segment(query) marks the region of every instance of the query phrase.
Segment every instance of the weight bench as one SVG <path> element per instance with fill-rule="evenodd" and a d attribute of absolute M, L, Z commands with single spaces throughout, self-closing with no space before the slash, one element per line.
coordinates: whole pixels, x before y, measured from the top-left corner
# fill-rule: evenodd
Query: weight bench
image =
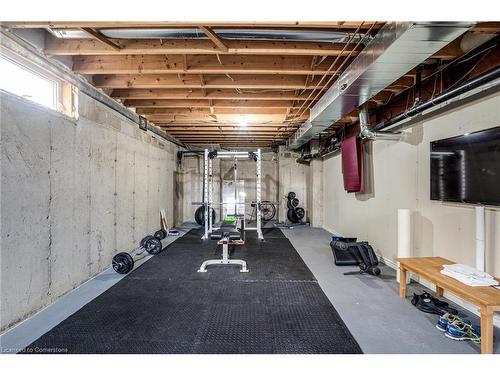
<path fill-rule="evenodd" d="M 240 272 L 248 272 L 247 264 L 245 260 L 229 259 L 228 245 L 241 245 L 245 243 L 241 238 L 241 232 L 237 228 L 237 221 L 224 221 L 219 229 L 210 234 L 210 239 L 218 241 L 216 245 L 222 244 L 222 259 L 207 260 L 203 262 L 197 272 L 207 272 L 207 266 L 214 265 L 239 265 L 241 268 Z"/>

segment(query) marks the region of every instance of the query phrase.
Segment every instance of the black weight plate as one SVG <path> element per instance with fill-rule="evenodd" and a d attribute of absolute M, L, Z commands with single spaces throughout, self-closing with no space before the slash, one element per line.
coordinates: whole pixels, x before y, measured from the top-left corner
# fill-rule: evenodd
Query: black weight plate
<path fill-rule="evenodd" d="M 291 200 L 291 204 L 293 207 L 297 207 L 299 203 L 299 199 L 298 198 L 294 198 Z"/>
<path fill-rule="evenodd" d="M 155 237 L 161 240 L 166 238 L 167 236 L 167 232 L 163 229 L 159 229 L 161 230 L 156 231 L 154 235 L 154 237 Z"/>
<path fill-rule="evenodd" d="M 144 247 L 149 254 L 157 254 L 162 251 L 162 246 L 161 242 L 158 238 L 154 237 L 153 237 L 146 241 L 146 242 Z"/>
<path fill-rule="evenodd" d="M 155 237 L 151 235 L 147 235 L 147 236 L 143 238 L 140 242 L 140 247 L 144 247 L 146 242 L 150 239 Z"/>
<path fill-rule="evenodd" d="M 200 206 L 195 212 L 195 219 L 196 223 L 200 225 L 204 225 L 204 218 L 205 206 Z M 216 214 L 214 209 L 212 207 L 212 223 L 214 223 L 216 218 Z"/>
<path fill-rule="evenodd" d="M 288 199 L 287 202 L 287 207 L 289 210 L 293 210 L 294 208 L 294 206 L 292 204 L 292 200 Z"/>
<path fill-rule="evenodd" d="M 296 207 L 295 210 L 295 214 L 297 218 L 299 221 L 303 219 L 305 215 L 305 210 L 301 207 Z"/>
<path fill-rule="evenodd" d="M 112 266 L 116 273 L 125 274 L 129 272 L 133 269 L 134 265 L 134 262 L 132 258 L 129 253 L 124 252 L 123 252 L 116 254 L 113 258 L 112 262 Z"/>
<path fill-rule="evenodd" d="M 289 222 L 294 223 L 298 223 L 299 221 L 296 215 L 295 216 L 295 211 L 293 209 L 289 209 L 287 212 L 287 218 Z"/>
<path fill-rule="evenodd" d="M 295 192 L 289 192 L 287 196 L 288 199 L 290 200 L 295 198 L 296 196 Z"/>

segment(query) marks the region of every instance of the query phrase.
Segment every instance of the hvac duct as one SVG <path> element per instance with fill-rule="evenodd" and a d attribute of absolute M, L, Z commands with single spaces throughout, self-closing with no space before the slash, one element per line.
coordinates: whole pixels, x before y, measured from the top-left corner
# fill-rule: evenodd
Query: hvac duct
<path fill-rule="evenodd" d="M 289 148 L 296 149 L 364 103 L 405 74 L 423 62 L 473 26 L 474 22 L 388 22 L 376 35 L 330 88 L 311 109 L 309 120 L 302 124 L 297 131 L 288 141 Z"/>
<path fill-rule="evenodd" d="M 368 108 L 367 110 L 366 105 L 363 105 L 361 109 L 359 114 L 360 128 L 360 138 L 367 140 L 388 140 L 399 141 L 402 137 L 402 133 L 391 133 L 374 131 L 370 129 Z"/>

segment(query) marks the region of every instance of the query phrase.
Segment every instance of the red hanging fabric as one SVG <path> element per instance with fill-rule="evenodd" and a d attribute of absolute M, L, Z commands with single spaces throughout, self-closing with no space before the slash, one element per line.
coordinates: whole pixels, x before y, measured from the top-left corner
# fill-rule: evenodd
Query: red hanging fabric
<path fill-rule="evenodd" d="M 342 169 L 344 184 L 344 189 L 348 192 L 364 192 L 364 176 L 363 172 L 364 156 L 364 145 L 362 140 L 357 138 L 357 136 L 352 136 L 342 141 L 341 147 Z"/>

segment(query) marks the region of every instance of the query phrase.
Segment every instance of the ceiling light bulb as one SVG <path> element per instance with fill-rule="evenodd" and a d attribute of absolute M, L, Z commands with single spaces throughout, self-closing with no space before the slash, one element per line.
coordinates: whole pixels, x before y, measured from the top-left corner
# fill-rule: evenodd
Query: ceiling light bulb
<path fill-rule="evenodd" d="M 243 116 L 240 116 L 239 122 L 239 126 L 242 127 L 246 127 L 247 125 L 247 119 L 246 115 L 241 115 Z"/>

